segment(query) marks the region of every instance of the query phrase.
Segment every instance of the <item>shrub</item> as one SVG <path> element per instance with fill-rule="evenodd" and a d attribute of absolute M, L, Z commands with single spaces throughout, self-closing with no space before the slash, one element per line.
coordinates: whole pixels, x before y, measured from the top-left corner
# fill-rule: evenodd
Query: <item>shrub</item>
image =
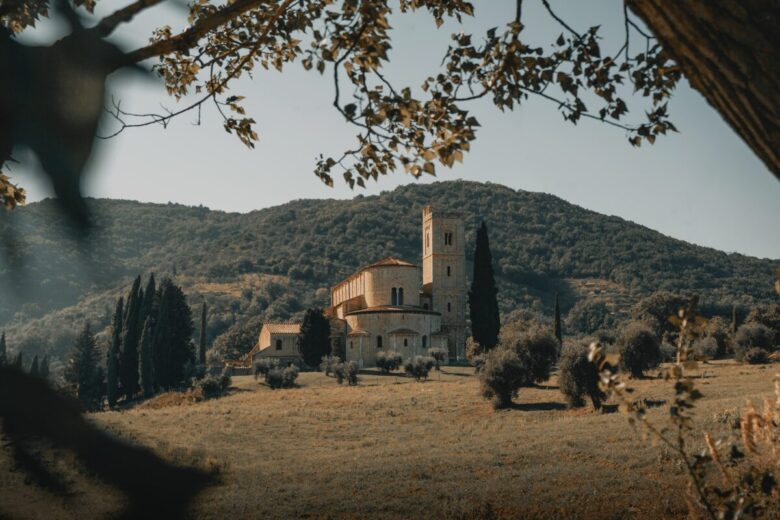
<path fill-rule="evenodd" d="M 294 387 L 299 374 L 300 370 L 296 365 L 290 365 L 282 371 L 282 386 L 286 388 L 290 388 Z"/>
<path fill-rule="evenodd" d="M 532 325 L 515 338 L 512 343 L 505 345 L 516 351 L 520 359 L 528 364 L 527 368 L 530 376 L 526 384 L 539 383 L 549 379 L 552 368 L 558 359 L 559 344 L 553 333 L 538 325 Z"/>
<path fill-rule="evenodd" d="M 479 373 L 483 396 L 491 401 L 495 409 L 504 408 L 511 405 L 512 398 L 516 396 L 519 388 L 531 381 L 531 376 L 528 370 L 529 362 L 521 360 L 516 351 L 499 346 L 486 354 L 485 364 Z"/>
<path fill-rule="evenodd" d="M 448 355 L 448 351 L 444 348 L 435 347 L 428 349 L 427 354 L 435 360 L 435 369 L 439 370 L 442 363 L 447 359 Z"/>
<path fill-rule="evenodd" d="M 346 376 L 346 368 L 344 363 L 339 363 L 333 366 L 333 372 L 338 384 L 342 384 Z"/>
<path fill-rule="evenodd" d="M 271 370 L 278 368 L 278 361 L 274 359 L 270 358 L 262 358 L 254 362 L 253 367 L 253 373 L 256 380 L 257 380 L 259 375 L 262 375 L 266 382 L 268 382 L 268 376 Z"/>
<path fill-rule="evenodd" d="M 580 407 L 585 405 L 584 396 L 589 396 L 595 410 L 599 410 L 605 395 L 599 387 L 599 375 L 597 366 L 588 359 L 588 347 L 579 345 L 569 345 L 564 351 L 559 364 L 559 374 L 558 381 L 560 389 L 571 407 Z"/>
<path fill-rule="evenodd" d="M 425 379 L 427 379 L 430 371 L 436 363 L 433 357 L 427 356 L 416 356 L 406 361 L 405 366 L 404 366 L 406 374 L 414 378 L 418 381 Z"/>
<path fill-rule="evenodd" d="M 345 371 L 346 379 L 349 385 L 353 386 L 358 384 L 358 376 L 359 368 L 356 362 L 350 360 L 345 366 Z"/>
<path fill-rule="evenodd" d="M 200 378 L 194 378 L 192 381 L 192 388 L 200 391 L 205 399 L 215 398 L 225 394 L 231 385 L 232 380 L 229 367 L 225 367 L 219 376 L 212 374 L 208 374 Z"/>
<path fill-rule="evenodd" d="M 642 377 L 645 371 L 657 367 L 660 363 L 661 355 L 658 337 L 647 325 L 641 322 L 632 322 L 625 328 L 618 342 L 620 358 L 620 369 L 627 372 L 633 377 Z"/>
<path fill-rule="evenodd" d="M 749 364 L 764 364 L 768 363 L 769 359 L 769 353 L 765 349 L 758 347 L 752 347 L 745 352 L 743 359 L 743 361 Z"/>
<path fill-rule="evenodd" d="M 376 353 L 376 366 L 384 373 L 388 373 L 397 369 L 400 368 L 403 362 L 403 358 L 399 352 L 395 351 L 381 351 Z"/>
<path fill-rule="evenodd" d="M 340 363 L 341 363 L 341 359 L 337 356 L 332 356 L 323 356 L 320 366 L 321 371 L 327 376 L 333 375 L 334 371 L 334 367 Z"/>
<path fill-rule="evenodd" d="M 691 348 L 696 358 L 702 359 L 716 359 L 719 355 L 720 347 L 716 338 L 712 336 L 704 336 L 699 338 L 698 338 L 692 343 Z"/>
<path fill-rule="evenodd" d="M 473 367 L 474 366 L 476 375 L 480 373 L 484 367 L 485 362 L 488 354 L 480 354 L 473 356 L 470 361 Z"/>
<path fill-rule="evenodd" d="M 677 353 L 677 347 L 667 342 L 663 342 L 660 344 L 661 362 L 675 362 Z"/>
<path fill-rule="evenodd" d="M 283 387 L 284 381 L 284 377 L 283 370 L 277 367 L 272 368 L 266 373 L 265 378 L 266 384 L 272 389 L 278 389 Z"/>
<path fill-rule="evenodd" d="M 761 348 L 769 352 L 772 347 L 771 343 L 772 331 L 764 325 L 759 323 L 752 322 L 746 323 L 739 327 L 734 338 L 734 345 L 735 359 L 742 362 L 747 352 L 752 348 Z"/>

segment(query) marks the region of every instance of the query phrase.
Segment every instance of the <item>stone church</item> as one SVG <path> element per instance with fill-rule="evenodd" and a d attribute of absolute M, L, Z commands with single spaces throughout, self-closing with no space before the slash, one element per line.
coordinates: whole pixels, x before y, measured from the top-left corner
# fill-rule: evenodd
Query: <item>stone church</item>
<path fill-rule="evenodd" d="M 409 262 L 391 257 L 366 265 L 331 288 L 331 306 L 324 311 L 331 320 L 331 342 L 334 352 L 347 361 L 354 361 L 361 367 L 374 366 L 376 353 L 380 351 L 396 350 L 405 358 L 423 354 L 431 347 L 447 348 L 451 360 L 465 358 L 467 281 L 465 271 L 465 238 L 463 219 L 460 213 L 439 211 L 429 205 L 422 211 L 422 268 Z M 300 330 L 293 331 L 291 326 L 270 323 L 263 325 L 258 342 L 249 357 L 289 357 L 296 354 L 289 344 L 289 335 Z"/>

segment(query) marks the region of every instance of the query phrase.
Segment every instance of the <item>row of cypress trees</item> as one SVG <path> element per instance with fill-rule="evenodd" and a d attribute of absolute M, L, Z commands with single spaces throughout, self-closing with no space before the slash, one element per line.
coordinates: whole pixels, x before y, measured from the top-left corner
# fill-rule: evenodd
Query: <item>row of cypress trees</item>
<path fill-rule="evenodd" d="M 188 363 L 194 363 L 196 359 L 194 346 L 191 341 L 194 328 L 191 312 L 181 289 L 167 277 L 157 288 L 154 275 L 150 275 L 145 289 L 141 289 L 141 276 L 135 279 L 126 300 L 122 296 L 118 299 L 113 318 L 111 342 L 108 350 L 106 368 L 107 395 L 109 406 L 113 407 L 120 398 L 131 399 L 140 393 L 148 398 L 158 390 L 174 388 L 182 384 L 186 378 L 185 367 Z M 205 341 L 202 341 L 199 358 L 205 361 Z"/>
<path fill-rule="evenodd" d="M 19 351 L 12 361 L 9 361 L 7 349 L 7 342 L 4 330 L 0 335 L 0 366 L 6 365 L 15 367 L 20 370 L 24 370 L 23 359 L 22 351 Z M 49 357 L 45 355 L 41 361 L 36 354 L 31 363 L 28 371 L 31 375 L 45 378 L 49 376 Z"/>

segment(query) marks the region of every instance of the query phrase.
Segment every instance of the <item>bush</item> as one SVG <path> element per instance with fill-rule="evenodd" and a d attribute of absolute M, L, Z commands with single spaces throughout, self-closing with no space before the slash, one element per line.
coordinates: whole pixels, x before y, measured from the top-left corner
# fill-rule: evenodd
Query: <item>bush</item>
<path fill-rule="evenodd" d="M 327 376 L 333 375 L 335 366 L 341 363 L 341 359 L 337 356 L 323 356 L 320 366 L 321 371 Z"/>
<path fill-rule="evenodd" d="M 435 360 L 435 369 L 440 371 L 440 365 L 448 358 L 448 353 L 447 349 L 435 347 L 428 349 L 427 354 Z"/>
<path fill-rule="evenodd" d="M 667 342 L 662 342 L 660 346 L 661 360 L 663 362 L 676 362 L 677 351 L 677 347 Z"/>
<path fill-rule="evenodd" d="M 734 347 L 735 359 L 738 361 L 743 361 L 747 351 L 753 348 L 760 348 L 770 352 L 772 349 L 771 341 L 772 337 L 772 331 L 764 325 L 759 323 L 752 322 L 744 324 L 738 328 L 734 340 Z"/>
<path fill-rule="evenodd" d="M 400 368 L 403 362 L 403 358 L 399 352 L 395 351 L 381 351 L 376 353 L 376 365 L 382 373 L 388 373 L 397 369 Z"/>
<path fill-rule="evenodd" d="M 346 376 L 346 368 L 344 363 L 339 363 L 333 366 L 333 372 L 338 384 L 342 384 Z"/>
<path fill-rule="evenodd" d="M 195 377 L 192 381 L 192 388 L 200 391 L 205 399 L 215 398 L 224 395 L 232 384 L 232 380 L 229 367 L 225 367 L 219 376 L 212 374 L 208 374 L 199 379 Z"/>
<path fill-rule="evenodd" d="M 661 357 L 659 341 L 653 330 L 642 322 L 633 322 L 626 327 L 621 335 L 618 343 L 620 358 L 620 369 L 627 372 L 633 377 L 642 377 L 645 371 L 659 366 Z"/>
<path fill-rule="evenodd" d="M 253 371 L 254 377 L 256 381 L 261 374 L 267 383 L 270 371 L 278 367 L 279 365 L 277 360 L 270 358 L 262 358 L 254 362 L 253 367 Z"/>
<path fill-rule="evenodd" d="M 282 384 L 284 388 L 290 388 L 294 387 L 299 374 L 300 370 L 296 365 L 291 365 L 283 370 L 282 375 Z"/>
<path fill-rule="evenodd" d="M 273 367 L 275 368 L 270 369 L 265 376 L 265 381 L 268 386 L 272 389 L 278 389 L 283 387 L 284 381 L 284 377 L 283 370 L 277 367 Z"/>
<path fill-rule="evenodd" d="M 414 358 L 407 360 L 404 367 L 406 374 L 414 378 L 418 381 L 428 378 L 429 373 L 436 363 L 435 359 L 429 356 L 415 356 Z"/>
<path fill-rule="evenodd" d="M 480 354 L 473 356 L 470 360 L 471 364 L 475 369 L 475 373 L 478 374 L 482 371 L 487 358 L 487 354 Z"/>
<path fill-rule="evenodd" d="M 589 396 L 595 410 L 600 410 L 602 400 L 606 397 L 599 387 L 599 375 L 597 366 L 588 359 L 588 346 L 579 346 L 569 345 L 564 351 L 559 364 L 559 374 L 558 381 L 560 389 L 571 407 L 580 407 L 585 405 L 584 396 Z"/>
<path fill-rule="evenodd" d="M 350 386 L 354 386 L 358 384 L 358 376 L 359 368 L 356 362 L 350 360 L 346 365 L 345 373 L 347 381 Z"/>
<path fill-rule="evenodd" d="M 758 347 L 752 347 L 745 352 L 743 359 L 743 361 L 749 364 L 764 364 L 768 363 L 769 359 L 769 353 L 762 348 Z"/>
<path fill-rule="evenodd" d="M 532 325 L 513 340 L 512 344 L 504 345 L 516 351 L 519 358 L 527 363 L 527 367 L 530 377 L 526 384 L 539 383 L 549 379 L 552 368 L 558 359 L 559 343 L 553 334 L 544 327 L 537 325 Z"/>
<path fill-rule="evenodd" d="M 516 396 L 519 388 L 529 383 L 532 378 L 528 369 L 529 364 L 527 360 L 522 360 L 514 350 L 499 346 L 486 354 L 484 365 L 479 375 L 483 396 L 491 401 L 495 409 L 504 408 L 511 405 L 512 398 Z"/>
<path fill-rule="evenodd" d="M 704 336 L 696 339 L 691 345 L 691 349 L 697 359 L 715 359 L 719 356 L 720 348 L 718 341 L 714 336 Z"/>

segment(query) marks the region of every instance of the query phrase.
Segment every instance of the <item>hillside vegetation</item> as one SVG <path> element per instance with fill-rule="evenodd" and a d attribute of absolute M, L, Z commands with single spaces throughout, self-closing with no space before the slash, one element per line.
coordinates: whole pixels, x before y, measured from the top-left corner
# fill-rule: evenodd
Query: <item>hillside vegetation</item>
<path fill-rule="evenodd" d="M 476 229 L 482 219 L 488 223 L 502 314 L 519 308 L 550 315 L 556 293 L 560 293 L 563 314 L 581 300 L 601 301 L 619 316 L 628 314 L 628 305 L 656 290 L 700 292 L 705 313 L 729 313 L 732 303 L 746 309 L 754 303 L 772 299 L 772 279 L 776 261 L 725 253 L 676 240 L 626 220 L 589 211 L 550 195 L 513 190 L 501 185 L 454 181 L 423 185 L 409 185 L 372 197 L 358 196 L 351 200 L 300 200 L 246 214 L 213 211 L 203 207 L 110 200 L 89 200 L 98 224 L 89 240 L 78 241 L 68 237 L 68 230 L 52 200 L 31 204 L 5 219 L 4 239 L 0 243 L 0 328 L 7 328 L 11 350 L 22 348 L 29 355 L 45 353 L 62 356 L 82 322 L 89 319 L 98 332 L 108 326 L 115 299 L 126 292 L 134 276 L 152 272 L 173 277 L 184 290 L 192 307 L 205 300 L 209 306 L 209 342 L 233 325 L 252 320 L 299 318 L 307 306 L 328 304 L 329 287 L 364 264 L 389 255 L 420 262 L 420 213 L 424 204 L 463 212 L 466 220 L 467 260 L 471 262 Z"/>

